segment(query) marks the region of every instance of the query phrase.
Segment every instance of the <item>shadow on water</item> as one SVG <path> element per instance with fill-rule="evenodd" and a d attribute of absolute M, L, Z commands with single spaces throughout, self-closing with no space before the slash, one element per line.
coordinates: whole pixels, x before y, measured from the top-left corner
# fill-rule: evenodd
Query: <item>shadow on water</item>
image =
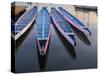
<path fill-rule="evenodd" d="M 73 59 L 75 59 L 77 57 L 76 54 L 75 50 L 73 46 L 74 45 L 72 45 L 68 42 L 69 41 L 65 39 L 55 26 L 53 22 L 52 23 L 53 27 L 54 25 L 54 29 L 59 38 L 64 46 L 66 50 L 72 58 Z"/>
<path fill-rule="evenodd" d="M 49 40 L 49 45 L 48 46 L 46 55 L 41 56 L 39 52 L 39 47 L 38 49 L 37 41 L 36 44 L 37 48 L 36 51 L 37 49 L 38 60 L 41 73 L 42 72 L 47 70 L 47 63 L 49 50 L 50 41 Z M 50 39 L 51 39 L 51 38 L 50 37 Z"/>
<path fill-rule="evenodd" d="M 34 25 L 36 21 L 34 21 L 30 27 L 20 38 L 16 40 L 16 50 L 19 48 L 27 36 L 29 32 L 30 32 Z"/>
<path fill-rule="evenodd" d="M 72 28 L 77 37 L 85 44 L 87 45 L 91 45 L 90 41 L 89 40 L 85 34 L 71 25 Z"/>

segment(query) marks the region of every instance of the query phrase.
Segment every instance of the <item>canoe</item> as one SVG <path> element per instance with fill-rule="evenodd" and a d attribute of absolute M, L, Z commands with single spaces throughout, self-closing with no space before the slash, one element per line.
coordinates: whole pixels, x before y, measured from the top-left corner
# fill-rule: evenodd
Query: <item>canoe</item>
<path fill-rule="evenodd" d="M 61 7 L 59 7 L 59 11 L 64 18 L 73 26 L 82 32 L 87 34 L 91 35 L 91 33 L 89 29 L 80 21 L 74 16 L 67 11 L 65 10 Z"/>
<path fill-rule="evenodd" d="M 67 41 L 72 45 L 74 45 L 72 46 L 76 45 L 75 35 L 74 34 L 72 29 L 69 24 L 62 16 L 55 8 L 51 8 L 51 15 L 53 22 L 55 26 L 62 35 L 66 40 Z"/>
<path fill-rule="evenodd" d="M 30 28 L 36 17 L 37 11 L 37 7 L 33 7 L 29 9 L 18 19 L 19 20 L 15 23 L 16 24 L 12 23 L 11 28 L 12 35 L 11 33 L 13 39 L 16 40 L 18 39 Z"/>
<path fill-rule="evenodd" d="M 50 16 L 48 11 L 46 7 L 43 7 L 38 14 L 36 21 L 37 29 L 37 45 L 39 52 L 40 56 L 41 54 L 42 56 L 47 54 L 48 46 L 49 46 L 50 36 L 50 24 L 51 24 L 50 20 Z"/>

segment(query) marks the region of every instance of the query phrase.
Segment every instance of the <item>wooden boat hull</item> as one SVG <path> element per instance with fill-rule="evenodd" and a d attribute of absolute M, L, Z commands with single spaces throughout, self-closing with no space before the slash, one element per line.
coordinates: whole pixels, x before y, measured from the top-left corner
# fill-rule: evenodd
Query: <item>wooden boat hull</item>
<path fill-rule="evenodd" d="M 29 24 L 25 27 L 18 33 L 17 34 L 11 33 L 11 36 L 15 41 L 21 37 L 31 26 L 35 19 L 37 15 L 37 12 L 34 16 L 34 18 L 29 22 L 31 23 L 27 23 Z M 27 12 L 23 14 L 19 19 L 20 20 Z"/>
<path fill-rule="evenodd" d="M 82 32 L 87 34 L 91 35 L 91 33 L 87 27 L 80 26 L 76 24 L 70 19 L 62 13 L 61 9 L 60 11 L 59 11 L 62 16 L 73 26 Z M 67 13 L 67 12 L 66 11 L 66 13 Z"/>
<path fill-rule="evenodd" d="M 76 45 L 76 43 L 75 36 L 71 27 L 70 26 L 70 25 L 62 16 L 55 8 L 51 8 L 51 17 L 54 24 L 56 28 L 59 32 L 61 35 L 62 33 L 62 35 L 66 40 L 67 41 L 72 45 L 74 45 L 72 46 Z"/>
<path fill-rule="evenodd" d="M 49 12 L 48 11 L 46 7 L 44 7 L 40 10 L 40 14 L 39 12 L 36 22 L 37 26 L 37 43 L 39 55 L 43 56 L 47 54 L 49 44 L 50 38 L 50 25 L 51 25 Z"/>
<path fill-rule="evenodd" d="M 37 43 L 38 52 L 40 56 L 45 56 L 47 53 L 50 42 L 50 39 L 51 35 L 49 31 L 48 39 L 44 41 L 47 41 L 45 42 L 45 46 L 42 48 L 41 48 L 39 40 L 37 39 L 36 43 Z M 43 41 L 42 39 L 41 41 Z"/>
<path fill-rule="evenodd" d="M 67 41 L 72 45 L 74 45 L 72 46 L 76 45 L 76 41 L 73 41 L 68 35 L 68 33 L 64 33 L 63 31 L 59 26 L 53 17 L 52 18 L 53 22 L 56 28 L 57 30 L 58 28 L 58 30 L 66 40 Z M 72 36 L 74 37 L 73 33 Z"/>

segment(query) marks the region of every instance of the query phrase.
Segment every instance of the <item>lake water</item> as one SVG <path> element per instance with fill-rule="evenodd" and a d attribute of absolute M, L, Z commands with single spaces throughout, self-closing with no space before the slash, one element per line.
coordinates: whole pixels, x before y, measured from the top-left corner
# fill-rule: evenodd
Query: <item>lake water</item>
<path fill-rule="evenodd" d="M 40 62 L 38 58 L 37 48 L 36 43 L 36 27 L 35 23 L 25 39 L 20 46 L 16 51 L 15 56 L 15 63 L 16 61 L 15 66 L 16 72 L 35 72 L 40 71 L 44 70 L 42 71 L 65 70 L 78 69 L 95 68 L 97 67 L 97 23 L 89 23 L 90 25 L 88 26 L 90 30 L 92 33 L 92 35 L 91 36 L 87 35 L 86 36 L 89 40 L 91 44 L 89 45 L 87 41 L 87 39 L 83 38 L 81 37 L 83 36 L 78 35 L 74 36 L 76 37 L 76 41 L 77 45 L 71 48 L 73 49 L 71 50 L 68 49 L 68 45 L 65 43 L 63 41 L 59 35 L 59 33 L 58 33 L 53 25 L 51 25 L 51 34 L 50 45 L 48 51 L 48 55 L 47 53 L 46 59 L 44 59 Z M 40 64 L 43 62 L 46 64 L 43 67 L 42 65 L 42 70 L 41 69 Z M 76 34 L 78 34 L 77 31 Z"/>

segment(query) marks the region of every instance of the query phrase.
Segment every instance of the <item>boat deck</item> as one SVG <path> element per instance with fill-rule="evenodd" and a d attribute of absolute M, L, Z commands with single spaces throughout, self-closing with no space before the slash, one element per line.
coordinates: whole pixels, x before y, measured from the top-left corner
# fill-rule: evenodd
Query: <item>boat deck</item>
<path fill-rule="evenodd" d="M 67 16 L 68 19 L 66 20 L 70 20 L 69 23 L 71 20 L 72 24 L 71 22 L 72 26 L 74 23 L 74 26 L 78 28 L 80 31 L 84 32 L 88 32 L 89 34 L 90 35 L 91 35 L 91 31 L 80 21 L 74 16 L 67 11 L 65 10 L 61 7 L 59 7 L 60 13 L 66 18 Z"/>
<path fill-rule="evenodd" d="M 21 18 L 19 18 L 19 20 L 14 24 L 16 25 L 12 25 L 13 27 L 12 28 L 12 32 L 16 33 L 20 32 L 23 28 L 27 26 L 34 17 L 36 13 L 37 9 L 36 7 L 33 8 L 27 11 L 26 12 L 24 15 L 23 14 Z"/>
<path fill-rule="evenodd" d="M 51 13 L 52 13 L 53 18 L 55 19 L 58 24 L 62 29 L 65 33 L 71 33 L 72 31 L 72 30 L 68 22 L 66 21 L 65 20 L 58 11 L 55 11 L 57 10 L 53 8 Z"/>
<path fill-rule="evenodd" d="M 38 15 L 36 22 L 37 24 L 37 38 L 40 40 L 47 39 L 48 37 L 49 32 L 50 28 L 50 18 L 49 13 L 46 8 L 43 8 Z"/>
<path fill-rule="evenodd" d="M 66 16 L 73 21 L 73 22 L 79 26 L 80 26 L 84 27 L 84 23 L 83 25 L 80 21 L 67 11 L 66 12 L 63 8 L 59 7 L 59 10 Z"/>

